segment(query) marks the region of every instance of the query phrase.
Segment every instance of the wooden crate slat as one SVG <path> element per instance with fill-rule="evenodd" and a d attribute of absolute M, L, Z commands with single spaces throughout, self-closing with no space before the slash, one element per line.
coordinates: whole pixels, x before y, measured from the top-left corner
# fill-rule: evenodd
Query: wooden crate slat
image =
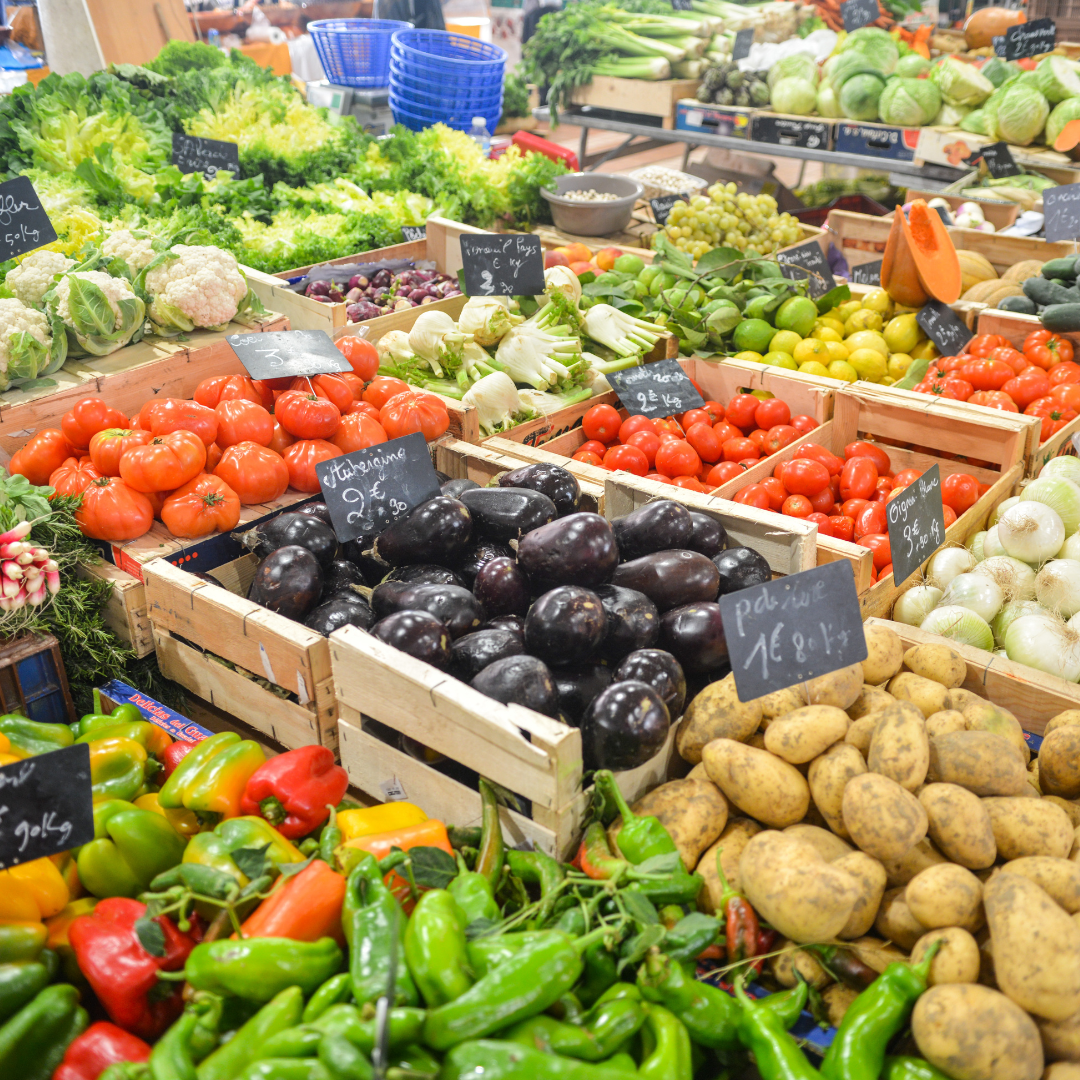
<path fill-rule="evenodd" d="M 112 585 L 112 591 L 102 611 L 105 623 L 117 636 L 134 650 L 137 657 L 142 657 L 154 652 L 152 628 L 149 619 L 145 588 L 142 581 L 118 567 L 103 560 L 92 565 L 78 564 L 78 572 L 81 577 L 109 581 Z"/>

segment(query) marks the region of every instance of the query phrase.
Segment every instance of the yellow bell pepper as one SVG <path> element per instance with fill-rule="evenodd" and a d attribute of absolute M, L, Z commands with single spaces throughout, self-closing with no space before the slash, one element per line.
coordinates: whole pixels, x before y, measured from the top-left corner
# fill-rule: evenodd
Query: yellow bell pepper
<path fill-rule="evenodd" d="M 60 870 L 50 858 L 40 858 L 0 872 L 0 920 L 8 921 L 43 920 L 60 912 L 70 900 L 69 889 Z"/>
<path fill-rule="evenodd" d="M 24 755 L 13 747 L 8 737 L 0 731 L 0 767 L 17 762 L 24 759 Z"/>
<path fill-rule="evenodd" d="M 399 801 L 366 808 L 359 808 L 340 811 L 337 815 L 337 824 L 341 830 L 343 842 L 361 837 L 395 830 L 422 823 L 427 820 L 427 815 L 417 806 L 408 802 Z"/>
<path fill-rule="evenodd" d="M 60 958 L 63 972 L 67 980 L 78 986 L 86 986 L 86 979 L 80 970 L 72 947 L 69 940 L 69 928 L 75 917 L 92 913 L 99 900 L 95 897 L 86 897 L 71 901 L 62 911 L 46 921 L 47 938 L 44 945 L 58 954 Z"/>
<path fill-rule="evenodd" d="M 141 809 L 149 810 L 164 816 L 176 832 L 182 837 L 189 838 L 201 831 L 201 826 L 196 814 L 192 811 L 181 808 L 177 809 L 168 809 L 161 807 L 157 791 L 140 796 L 134 800 L 134 804 Z"/>

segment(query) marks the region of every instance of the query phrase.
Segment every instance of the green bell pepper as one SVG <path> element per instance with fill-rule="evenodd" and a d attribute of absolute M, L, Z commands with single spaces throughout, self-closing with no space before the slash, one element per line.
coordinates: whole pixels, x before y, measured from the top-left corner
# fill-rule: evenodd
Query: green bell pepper
<path fill-rule="evenodd" d="M 79 991 L 69 984 L 58 984 L 46 988 L 0 1027 L 0 1076 L 21 1080 L 49 1080 L 63 1058 L 68 1046 L 87 1027 L 88 1017 L 86 1010 L 79 1006 Z"/>
<path fill-rule="evenodd" d="M 146 782 L 148 757 L 146 749 L 135 740 L 119 736 L 91 740 L 89 744 L 92 791 L 95 799 L 116 799 L 131 800 L 138 796 Z"/>
<path fill-rule="evenodd" d="M 312 943 L 282 938 L 256 938 L 240 940 L 221 940 L 197 945 L 188 956 L 184 970 L 187 982 L 194 988 L 259 1002 L 268 1002 L 289 986 L 298 985 L 305 994 L 311 994 L 340 969 L 343 959 L 341 950 L 332 938 L 324 937 Z"/>
<path fill-rule="evenodd" d="M 159 803 L 165 809 L 185 808 L 206 815 L 214 814 L 224 818 L 239 817 L 240 801 L 249 778 L 266 759 L 262 749 L 252 740 L 241 740 L 236 732 L 221 732 L 205 740 L 182 759 L 159 792 Z"/>
<path fill-rule="evenodd" d="M 145 717 L 137 707 L 127 702 L 118 706 L 110 713 L 101 712 L 85 714 L 71 726 L 76 739 L 80 738 L 95 728 L 101 728 L 119 724 L 134 722 L 145 721 Z"/>
<path fill-rule="evenodd" d="M 12 746 L 31 756 L 52 751 L 73 745 L 74 737 L 69 728 L 64 724 L 36 722 L 18 714 L 6 714 L 0 717 L 0 732 L 7 736 Z"/>

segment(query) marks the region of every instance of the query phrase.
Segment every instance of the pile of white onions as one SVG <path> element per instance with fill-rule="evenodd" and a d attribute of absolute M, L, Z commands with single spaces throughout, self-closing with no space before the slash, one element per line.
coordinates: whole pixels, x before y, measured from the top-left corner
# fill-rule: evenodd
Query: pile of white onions
<path fill-rule="evenodd" d="M 948 546 L 937 551 L 929 561 L 924 582 L 908 590 L 896 601 L 893 616 L 896 620 L 1008 658 L 1069 681 L 1080 682 L 1080 459 L 1073 457 L 1052 458 L 1018 496 L 1001 502 L 989 519 L 987 530 L 972 537 L 965 548 Z"/>

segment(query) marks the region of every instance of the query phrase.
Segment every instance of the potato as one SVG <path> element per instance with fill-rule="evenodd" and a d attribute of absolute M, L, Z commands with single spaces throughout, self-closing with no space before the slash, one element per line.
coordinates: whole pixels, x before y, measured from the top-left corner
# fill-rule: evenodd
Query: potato
<path fill-rule="evenodd" d="M 909 672 L 902 672 L 890 681 L 887 688 L 896 699 L 910 702 L 920 710 L 925 718 L 945 707 L 946 688 L 937 682 Z"/>
<path fill-rule="evenodd" d="M 764 750 L 765 746 L 764 735 L 760 730 L 752 734 L 745 740 L 745 744 L 759 750 Z"/>
<path fill-rule="evenodd" d="M 846 942 L 846 947 L 852 951 L 861 961 L 879 973 L 883 972 L 890 963 L 899 962 L 907 962 L 908 958 L 906 953 L 876 937 L 864 937 L 859 939 Z"/>
<path fill-rule="evenodd" d="M 743 741 L 756 731 L 762 719 L 760 700 L 744 703 L 739 700 L 732 674 L 723 679 L 710 683 L 687 705 L 676 739 L 677 750 L 684 760 L 696 764 L 702 760 L 702 750 L 707 743 L 716 739 Z"/>
<path fill-rule="evenodd" d="M 966 930 L 959 927 L 948 927 L 930 931 L 917 941 L 911 952 L 911 963 L 915 965 L 921 962 L 932 943 L 940 940 L 942 944 L 931 962 L 927 981 L 930 986 L 951 983 L 976 983 L 980 969 L 979 949 L 974 937 Z"/>
<path fill-rule="evenodd" d="M 808 681 L 804 684 L 806 691 L 808 704 L 830 705 L 846 710 L 857 698 L 864 684 L 862 664 L 855 664 Z"/>
<path fill-rule="evenodd" d="M 726 825 L 729 812 L 728 804 L 722 792 L 709 780 L 684 779 L 672 781 L 655 788 L 632 806 L 634 813 L 641 815 L 652 815 L 659 819 L 673 839 L 685 866 L 690 869 L 696 865 L 702 852 L 718 838 Z"/>
<path fill-rule="evenodd" d="M 887 876 L 881 862 L 862 852 L 852 852 L 834 860 L 833 864 L 847 873 L 857 882 L 860 892 L 848 921 L 836 936 L 843 939 L 860 938 L 872 928 L 887 884 Z"/>
<path fill-rule="evenodd" d="M 1047 1060 L 1080 1063 L 1080 1011 L 1064 1019 L 1054 1021 L 1038 1018 L 1036 1020 Z"/>
<path fill-rule="evenodd" d="M 800 683 L 795 685 L 769 694 L 756 699 L 761 707 L 763 718 L 767 721 L 806 705 L 805 691 Z"/>
<path fill-rule="evenodd" d="M 782 987 L 791 988 L 797 984 L 799 975 L 811 987 L 820 989 L 832 982 L 832 978 L 814 956 L 790 941 L 781 939 L 773 947 L 772 951 L 776 953 L 767 963 L 773 977 Z"/>
<path fill-rule="evenodd" d="M 1044 856 L 1028 856 L 1011 860 L 1001 868 L 1002 872 L 1021 874 L 1041 887 L 1069 914 L 1080 912 L 1080 866 L 1067 859 Z"/>
<path fill-rule="evenodd" d="M 1064 799 L 1058 796 L 1044 795 L 1043 797 L 1046 801 L 1058 806 L 1066 812 L 1074 828 L 1080 825 L 1080 804 L 1075 801 Z M 1038 764 L 1038 759 L 1036 758 L 1034 764 L 1037 769 Z"/>
<path fill-rule="evenodd" d="M 949 689 L 958 688 L 963 684 L 967 674 L 967 664 L 956 650 L 946 645 L 932 644 L 920 644 L 907 650 L 903 658 L 904 666 L 915 675 L 931 680 Z"/>
<path fill-rule="evenodd" d="M 1045 737 L 1038 755 L 1039 765 L 1040 785 L 1044 793 L 1070 799 L 1080 798 L 1080 726 L 1068 725 L 1057 728 Z"/>
<path fill-rule="evenodd" d="M 747 746 L 731 739 L 721 738 L 708 742 L 703 751 L 703 759 L 710 778 L 742 812 L 763 823 L 778 828 L 802 821 L 809 804 L 809 786 L 797 769 L 766 751 Z"/>
<path fill-rule="evenodd" d="M 866 683 L 873 685 L 885 683 L 899 671 L 904 661 L 903 643 L 895 631 L 884 625 L 876 624 L 864 627 L 868 656 L 862 663 L 863 676 Z"/>
<path fill-rule="evenodd" d="M 916 798 L 893 780 L 875 773 L 866 773 L 849 781 L 844 790 L 842 808 L 844 824 L 857 847 L 880 860 L 899 858 L 926 836 L 927 814 Z"/>
<path fill-rule="evenodd" d="M 825 941 L 836 936 L 849 919 L 859 894 L 858 884 L 850 875 L 824 861 L 814 847 L 803 840 L 776 831 L 765 831 L 752 838 L 740 857 L 740 879 L 745 895 L 760 916 L 784 936 L 801 943 Z"/>
<path fill-rule="evenodd" d="M 914 706 L 907 702 L 897 702 L 880 714 L 872 737 L 867 764 L 869 771 L 889 777 L 908 791 L 913 791 L 924 782 L 929 763 L 929 746 L 924 717 Z"/>
<path fill-rule="evenodd" d="M 1043 734 L 1044 738 L 1059 727 L 1068 726 L 1080 726 L 1080 709 L 1068 709 L 1056 715 L 1048 721 L 1044 729 Z"/>
<path fill-rule="evenodd" d="M 825 828 L 802 822 L 788 827 L 783 830 L 786 835 L 795 836 L 811 844 L 827 862 L 833 862 L 853 852 L 853 847 L 845 841 Z"/>
<path fill-rule="evenodd" d="M 826 1006 L 829 1022 L 835 1027 L 839 1026 L 850 1006 L 858 996 L 858 991 L 839 983 L 835 983 L 823 990 L 821 995 Z"/>
<path fill-rule="evenodd" d="M 1061 1020 L 1080 1010 L 1080 926 L 1056 904 L 1049 894 L 1034 882 L 1018 874 L 1002 873 L 993 877 L 984 887 L 984 905 L 994 951 L 996 979 L 1001 990 L 1024 1009 L 1045 1019 Z"/>
<path fill-rule="evenodd" d="M 1026 762 L 1007 739 L 994 733 L 979 731 L 963 731 L 934 737 L 930 741 L 930 761 L 927 776 L 928 782 L 955 783 L 980 796 L 1013 795 L 1022 793 L 1027 782 Z"/>
<path fill-rule="evenodd" d="M 946 864 L 930 867 L 916 875 L 906 886 L 905 902 L 914 917 L 927 929 L 938 929 L 955 925 L 973 933 L 983 926 L 982 898 L 983 886 L 971 871 L 955 864 Z"/>
<path fill-rule="evenodd" d="M 920 872 L 930 866 L 944 864 L 948 861 L 937 849 L 929 838 L 924 838 L 899 859 L 882 861 L 887 874 L 887 884 L 889 888 L 905 885 Z"/>
<path fill-rule="evenodd" d="M 999 856 L 1007 860 L 1036 855 L 1067 858 L 1072 845 L 1074 831 L 1067 815 L 1060 807 L 1039 799 L 1026 799 L 992 797 L 982 800 L 989 815 Z"/>
<path fill-rule="evenodd" d="M 1030 755 L 1030 750 L 1019 722 L 1011 712 L 988 701 L 980 699 L 968 704 L 961 711 L 969 730 L 991 731 L 1008 739 L 1018 750 L 1026 764 Z"/>
<path fill-rule="evenodd" d="M 844 787 L 853 777 L 865 774 L 867 770 L 862 754 L 851 744 L 844 742 L 830 747 L 827 751 L 810 763 L 808 777 L 810 790 L 815 804 L 832 830 L 838 835 L 846 838 L 849 834 L 843 823 L 842 804 Z"/>
<path fill-rule="evenodd" d="M 850 722 L 846 713 L 839 708 L 823 705 L 810 705 L 790 712 L 771 721 L 765 733 L 765 746 L 767 750 L 791 764 L 803 764 L 811 761 L 846 735 Z"/>
<path fill-rule="evenodd" d="M 853 721 L 844 740 L 858 749 L 864 760 L 868 757 L 872 738 L 878 720 L 881 714 L 881 710 Z"/>
<path fill-rule="evenodd" d="M 720 861 L 730 887 L 741 892 L 741 881 L 739 877 L 739 860 L 743 850 L 751 838 L 762 830 L 758 823 L 743 817 L 729 818 L 727 825 L 721 835 L 701 856 L 695 871 L 704 878 L 705 884 L 698 896 L 698 908 L 709 914 L 713 914 L 720 903 L 724 891 L 717 872 L 717 853 L 721 852 Z"/>
<path fill-rule="evenodd" d="M 1073 841 L 1068 858 L 1072 861 L 1076 861 L 1080 862 L 1080 825 L 1074 831 L 1074 836 Z"/>
<path fill-rule="evenodd" d="M 962 711 L 965 706 L 973 700 L 982 700 L 977 694 L 962 688 L 954 688 L 947 691 L 946 698 L 945 708 L 952 710 Z"/>
<path fill-rule="evenodd" d="M 946 734 L 956 731 L 962 731 L 967 729 L 967 725 L 962 713 L 957 710 L 943 709 L 926 718 L 925 727 L 928 738 Z"/>
<path fill-rule="evenodd" d="M 926 928 L 913 916 L 904 899 L 904 887 L 887 890 L 883 895 L 874 924 L 878 934 L 908 952 L 925 932 Z"/>
<path fill-rule="evenodd" d="M 1080 1080 L 1080 1065 L 1069 1062 L 1056 1062 L 1046 1067 L 1043 1073 L 1041 1080 Z"/>
<path fill-rule="evenodd" d="M 961 866 L 974 870 L 991 866 L 996 859 L 997 848 L 988 810 L 982 801 L 967 789 L 955 784 L 933 783 L 923 788 L 918 797 L 928 814 L 928 831 L 931 838 L 945 856 Z"/>
<path fill-rule="evenodd" d="M 892 704 L 895 700 L 888 692 L 876 686 L 864 685 L 857 699 L 846 711 L 851 720 L 855 720 L 874 712 L 878 712 Z"/>
<path fill-rule="evenodd" d="M 684 779 L 691 779 L 708 781 L 708 776 L 703 763 L 699 762 L 689 771 Z"/>
<path fill-rule="evenodd" d="M 912 1033 L 923 1057 L 954 1080 L 1040 1080 L 1044 1062 L 1039 1033 L 1032 1018 L 1003 994 L 979 984 L 946 984 L 929 988 L 917 1001 L 912 1016 Z"/>

